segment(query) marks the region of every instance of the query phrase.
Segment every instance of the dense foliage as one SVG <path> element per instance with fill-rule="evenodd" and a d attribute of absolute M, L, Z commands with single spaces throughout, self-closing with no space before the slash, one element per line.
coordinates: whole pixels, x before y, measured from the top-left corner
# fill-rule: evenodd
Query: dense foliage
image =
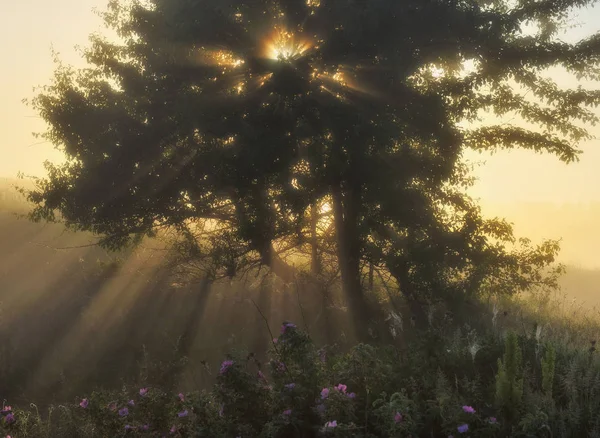
<path fill-rule="evenodd" d="M 490 328 L 479 332 L 466 325 L 454 331 L 443 325 L 434 325 L 408 348 L 382 347 L 360 344 L 345 352 L 338 351 L 334 345 L 316 349 L 308 334 L 286 321 L 272 343 L 269 362 L 261 363 L 254 355 L 240 351 L 234 352 L 222 362 L 213 389 L 172 395 L 153 385 L 138 387 L 124 386 L 121 391 L 100 391 L 78 399 L 74 403 L 51 407 L 47 415 L 3 405 L 0 429 L 14 438 L 50 436 L 72 437 L 143 436 L 230 437 L 311 437 L 324 436 L 355 437 L 464 436 L 491 437 L 573 437 L 596 436 L 600 432 L 599 361 L 593 349 L 572 348 L 542 334 L 535 326 L 525 333 Z"/>

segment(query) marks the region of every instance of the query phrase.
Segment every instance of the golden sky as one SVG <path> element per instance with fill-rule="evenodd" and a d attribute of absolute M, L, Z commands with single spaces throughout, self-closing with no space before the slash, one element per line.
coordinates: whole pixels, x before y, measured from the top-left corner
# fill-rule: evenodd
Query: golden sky
<path fill-rule="evenodd" d="M 0 141 L 0 176 L 14 177 L 20 171 L 28 174 L 43 175 L 42 161 L 49 159 L 53 161 L 60 160 L 60 156 L 49 143 L 41 143 L 32 136 L 32 131 L 43 131 L 43 122 L 27 107 L 22 103 L 22 99 L 33 95 L 32 87 L 49 83 L 53 70 L 51 46 L 60 53 L 65 62 L 76 65 L 83 65 L 74 45 L 86 45 L 88 34 L 101 30 L 101 19 L 92 12 L 94 8 L 104 9 L 107 0 L 20 0 L 0 2 L 0 17 L 4 18 L 0 31 L 0 52 L 2 63 L 0 70 L 0 126 L 2 134 Z M 600 139 L 581 145 L 584 152 L 579 163 L 565 165 L 552 156 L 540 155 L 525 151 L 503 152 L 493 155 L 468 154 L 469 158 L 486 161 L 485 165 L 477 170 L 476 174 L 480 179 L 472 193 L 485 205 L 496 206 L 521 202 L 574 203 L 600 202 Z M 600 6 L 577 13 L 574 18 L 579 27 L 569 30 L 563 38 L 568 41 L 575 41 L 600 30 Z M 566 85 L 577 86 L 574 79 L 562 77 L 560 82 Z M 595 127 L 592 132 L 600 138 L 600 127 Z"/>

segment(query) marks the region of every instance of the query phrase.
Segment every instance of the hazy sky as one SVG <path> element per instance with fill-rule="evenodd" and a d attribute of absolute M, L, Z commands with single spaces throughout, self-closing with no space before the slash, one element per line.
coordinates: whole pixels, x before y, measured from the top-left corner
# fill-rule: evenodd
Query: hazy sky
<path fill-rule="evenodd" d="M 46 159 L 55 160 L 61 158 L 50 144 L 38 144 L 30 133 L 43 130 L 43 123 L 21 100 L 32 95 L 34 86 L 48 83 L 54 70 L 51 54 L 51 45 L 60 53 L 63 60 L 69 64 L 83 65 L 74 47 L 78 44 L 85 45 L 89 34 L 102 29 L 100 18 L 93 13 L 94 8 L 105 9 L 106 0 L 21 0 L 17 1 L 0 1 L 0 17 L 4 18 L 0 33 L 0 53 L 2 61 L 0 72 L 0 126 L 2 134 L 0 141 L 0 176 L 15 176 L 18 171 L 39 175 L 43 174 L 42 162 Z M 567 166 L 561 163 L 555 157 L 522 151 L 507 153 L 503 152 L 492 156 L 468 155 L 473 158 L 488 162 L 476 172 L 480 180 L 473 192 L 486 204 L 500 205 L 505 203 L 526 202 L 579 203 L 600 202 L 600 139 L 582 145 L 584 152 L 581 161 Z M 600 30 L 600 6 L 579 13 L 574 22 L 582 25 L 569 31 L 563 38 L 569 41 L 575 41 Z M 593 132 L 600 138 L 600 129 L 596 128 Z M 560 82 L 569 84 L 569 79 L 562 78 Z"/>

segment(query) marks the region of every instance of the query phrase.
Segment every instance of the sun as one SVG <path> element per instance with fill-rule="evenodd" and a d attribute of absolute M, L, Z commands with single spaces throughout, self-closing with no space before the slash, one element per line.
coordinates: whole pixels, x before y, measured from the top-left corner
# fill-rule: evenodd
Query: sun
<path fill-rule="evenodd" d="M 290 61 L 296 59 L 304 54 L 310 47 L 309 43 L 291 32 L 279 29 L 276 29 L 270 37 L 265 40 L 265 56 L 270 59 L 281 61 Z"/>

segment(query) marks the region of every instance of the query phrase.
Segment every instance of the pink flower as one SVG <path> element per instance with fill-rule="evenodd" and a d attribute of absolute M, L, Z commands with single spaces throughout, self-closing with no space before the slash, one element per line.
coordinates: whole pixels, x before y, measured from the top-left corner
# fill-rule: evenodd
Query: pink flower
<path fill-rule="evenodd" d="M 124 407 L 118 411 L 119 416 L 124 417 L 128 415 L 129 413 L 129 411 L 127 407 Z"/>
<path fill-rule="evenodd" d="M 403 417 L 401 413 L 400 412 L 396 412 L 394 419 L 395 423 L 398 423 L 402 421 L 403 419 Z"/>
<path fill-rule="evenodd" d="M 496 417 L 490 417 L 489 420 L 488 420 L 490 424 L 496 424 L 497 422 L 497 421 Z"/>
<path fill-rule="evenodd" d="M 170 433 L 173 434 L 177 432 L 177 427 L 174 425 L 173 425 L 170 430 Z"/>
<path fill-rule="evenodd" d="M 12 407 L 10 406 L 4 406 L 0 412 L 0 414 L 4 415 L 12 411 Z"/>
<path fill-rule="evenodd" d="M 285 364 L 283 362 L 279 362 L 277 366 L 277 371 L 281 372 L 285 372 L 286 368 Z"/>
<path fill-rule="evenodd" d="M 291 409 L 286 409 L 288 410 L 283 411 L 283 415 L 286 416 L 292 415 L 290 414 L 292 413 Z"/>
<path fill-rule="evenodd" d="M 475 409 L 470 406 L 463 406 L 462 408 L 464 412 L 473 414 L 474 413 L 476 412 Z"/>
<path fill-rule="evenodd" d="M 274 344 L 277 344 L 278 342 L 278 338 L 273 338 L 273 340 L 272 340 Z"/>
<path fill-rule="evenodd" d="M 263 373 L 259 370 L 257 373 L 258 378 L 263 381 L 266 382 L 267 382 L 267 380 Z"/>
<path fill-rule="evenodd" d="M 337 421 L 335 420 L 331 421 L 330 421 L 325 424 L 325 428 L 327 429 L 329 428 L 333 428 L 337 427 Z"/>
<path fill-rule="evenodd" d="M 221 363 L 220 373 L 221 375 L 225 373 L 234 363 L 232 360 L 227 360 Z"/>
<path fill-rule="evenodd" d="M 146 431 L 150 430 L 149 429 L 149 425 L 146 424 L 141 426 L 141 430 Z"/>
<path fill-rule="evenodd" d="M 188 416 L 188 411 L 187 409 L 177 414 L 179 418 L 183 418 Z"/>
<path fill-rule="evenodd" d="M 328 397 L 330 390 L 327 388 L 323 388 L 321 392 L 321 397 L 322 399 L 326 399 Z"/>
<path fill-rule="evenodd" d="M 148 388 L 141 388 L 139 391 L 140 396 L 146 396 L 149 390 Z"/>
<path fill-rule="evenodd" d="M 128 405 L 133 407 L 134 405 L 135 407 L 135 403 L 134 400 L 129 400 Z"/>
<path fill-rule="evenodd" d="M 185 397 L 183 393 L 179 393 L 178 396 L 181 402 L 184 402 L 185 401 Z"/>
<path fill-rule="evenodd" d="M 81 399 L 83 400 L 79 403 L 80 407 L 84 408 L 84 409 L 88 407 L 89 403 L 88 399 Z"/>
<path fill-rule="evenodd" d="M 110 404 L 109 402 L 108 409 L 112 411 L 116 411 L 117 410 L 117 406 L 116 402 L 111 402 Z"/>
<path fill-rule="evenodd" d="M 347 387 L 347 386 L 342 384 L 338 384 L 335 388 L 337 390 L 343 393 L 346 393 Z"/>

